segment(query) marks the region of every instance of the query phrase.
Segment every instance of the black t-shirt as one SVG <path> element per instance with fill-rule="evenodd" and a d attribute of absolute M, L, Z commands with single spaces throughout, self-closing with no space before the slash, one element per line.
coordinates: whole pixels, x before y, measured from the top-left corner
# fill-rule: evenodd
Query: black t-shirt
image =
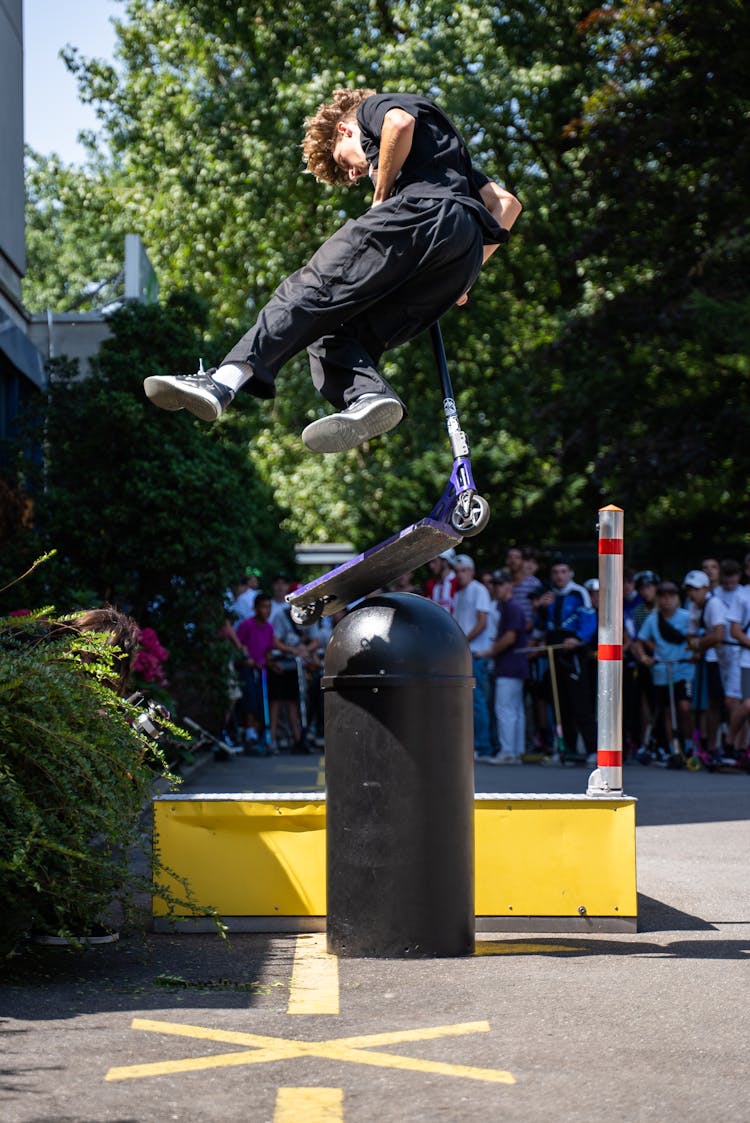
<path fill-rule="evenodd" d="M 361 133 L 361 143 L 367 161 L 378 168 L 380 139 L 385 115 L 391 109 L 400 108 L 413 116 L 416 120 L 411 149 L 395 181 L 394 194 L 408 194 L 423 198 L 453 197 L 473 211 L 481 226 L 486 244 L 496 244 L 507 240 L 507 233 L 499 227 L 481 199 L 480 190 L 490 179 L 473 167 L 469 154 L 457 128 L 446 114 L 433 102 L 421 96 L 409 94 L 377 94 L 364 99 L 357 111 L 357 120 Z"/>

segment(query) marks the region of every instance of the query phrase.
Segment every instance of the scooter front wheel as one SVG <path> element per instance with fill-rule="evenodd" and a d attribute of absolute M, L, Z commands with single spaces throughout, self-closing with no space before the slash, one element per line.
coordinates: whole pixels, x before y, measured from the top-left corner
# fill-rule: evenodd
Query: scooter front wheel
<path fill-rule="evenodd" d="M 687 758 L 686 763 L 688 770 L 697 772 L 702 769 L 702 764 L 700 758 L 696 756 L 691 756 Z"/>
<path fill-rule="evenodd" d="M 324 603 L 321 599 L 307 604 L 290 606 L 290 615 L 293 623 L 298 626 L 309 626 L 317 622 L 323 613 Z"/>
<path fill-rule="evenodd" d="M 450 516 L 450 523 L 453 529 L 463 536 L 468 537 L 478 534 L 487 526 L 490 516 L 490 507 L 488 502 L 480 495 L 473 493 L 468 496 L 460 496 L 457 503 Z"/>

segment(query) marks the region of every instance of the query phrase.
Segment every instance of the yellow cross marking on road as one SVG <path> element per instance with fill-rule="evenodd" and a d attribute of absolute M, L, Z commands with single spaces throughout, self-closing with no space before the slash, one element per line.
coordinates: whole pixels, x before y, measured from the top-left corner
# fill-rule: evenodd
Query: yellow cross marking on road
<path fill-rule="evenodd" d="M 177 1060 L 110 1068 L 105 1079 L 112 1081 L 188 1072 L 214 1068 L 260 1064 L 309 1056 L 373 1066 L 458 1077 L 494 1083 L 515 1084 L 513 1074 L 505 1071 L 433 1061 L 376 1051 L 374 1047 L 489 1032 L 490 1024 L 484 1021 L 315 1041 L 306 1041 L 206 1028 L 198 1026 L 136 1018 L 132 1023 L 132 1029 L 242 1046 L 242 1051 L 219 1053 Z"/>

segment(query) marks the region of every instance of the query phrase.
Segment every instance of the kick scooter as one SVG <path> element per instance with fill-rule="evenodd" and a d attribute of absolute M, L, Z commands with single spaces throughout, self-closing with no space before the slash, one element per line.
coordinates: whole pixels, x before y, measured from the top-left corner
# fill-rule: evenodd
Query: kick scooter
<path fill-rule="evenodd" d="M 400 532 L 287 595 L 293 623 L 304 626 L 311 625 L 321 617 L 331 615 L 393 580 L 427 562 L 446 550 L 460 544 L 464 538 L 478 534 L 486 527 L 490 516 L 489 503 L 477 492 L 472 473 L 468 441 L 460 425 L 440 327 L 437 322 L 429 329 L 441 387 L 446 426 L 453 456 L 452 472 L 442 495 L 427 518 L 408 526 Z"/>

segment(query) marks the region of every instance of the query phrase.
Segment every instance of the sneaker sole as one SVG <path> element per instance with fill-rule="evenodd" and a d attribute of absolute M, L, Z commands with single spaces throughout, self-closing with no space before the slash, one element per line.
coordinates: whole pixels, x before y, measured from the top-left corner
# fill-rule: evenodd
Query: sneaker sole
<path fill-rule="evenodd" d="M 403 407 L 396 399 L 384 399 L 371 406 L 363 416 L 357 418 L 336 414 L 318 420 L 307 426 L 302 434 L 302 440 L 311 451 L 323 453 L 333 453 L 351 449 L 374 437 L 381 435 L 397 426 L 403 417 Z"/>
<path fill-rule="evenodd" d="M 222 409 L 213 397 L 195 389 L 190 389 L 176 383 L 168 376 L 152 376 L 144 379 L 144 390 L 149 400 L 159 408 L 170 411 L 185 409 L 203 421 L 215 421 L 222 414 Z"/>

